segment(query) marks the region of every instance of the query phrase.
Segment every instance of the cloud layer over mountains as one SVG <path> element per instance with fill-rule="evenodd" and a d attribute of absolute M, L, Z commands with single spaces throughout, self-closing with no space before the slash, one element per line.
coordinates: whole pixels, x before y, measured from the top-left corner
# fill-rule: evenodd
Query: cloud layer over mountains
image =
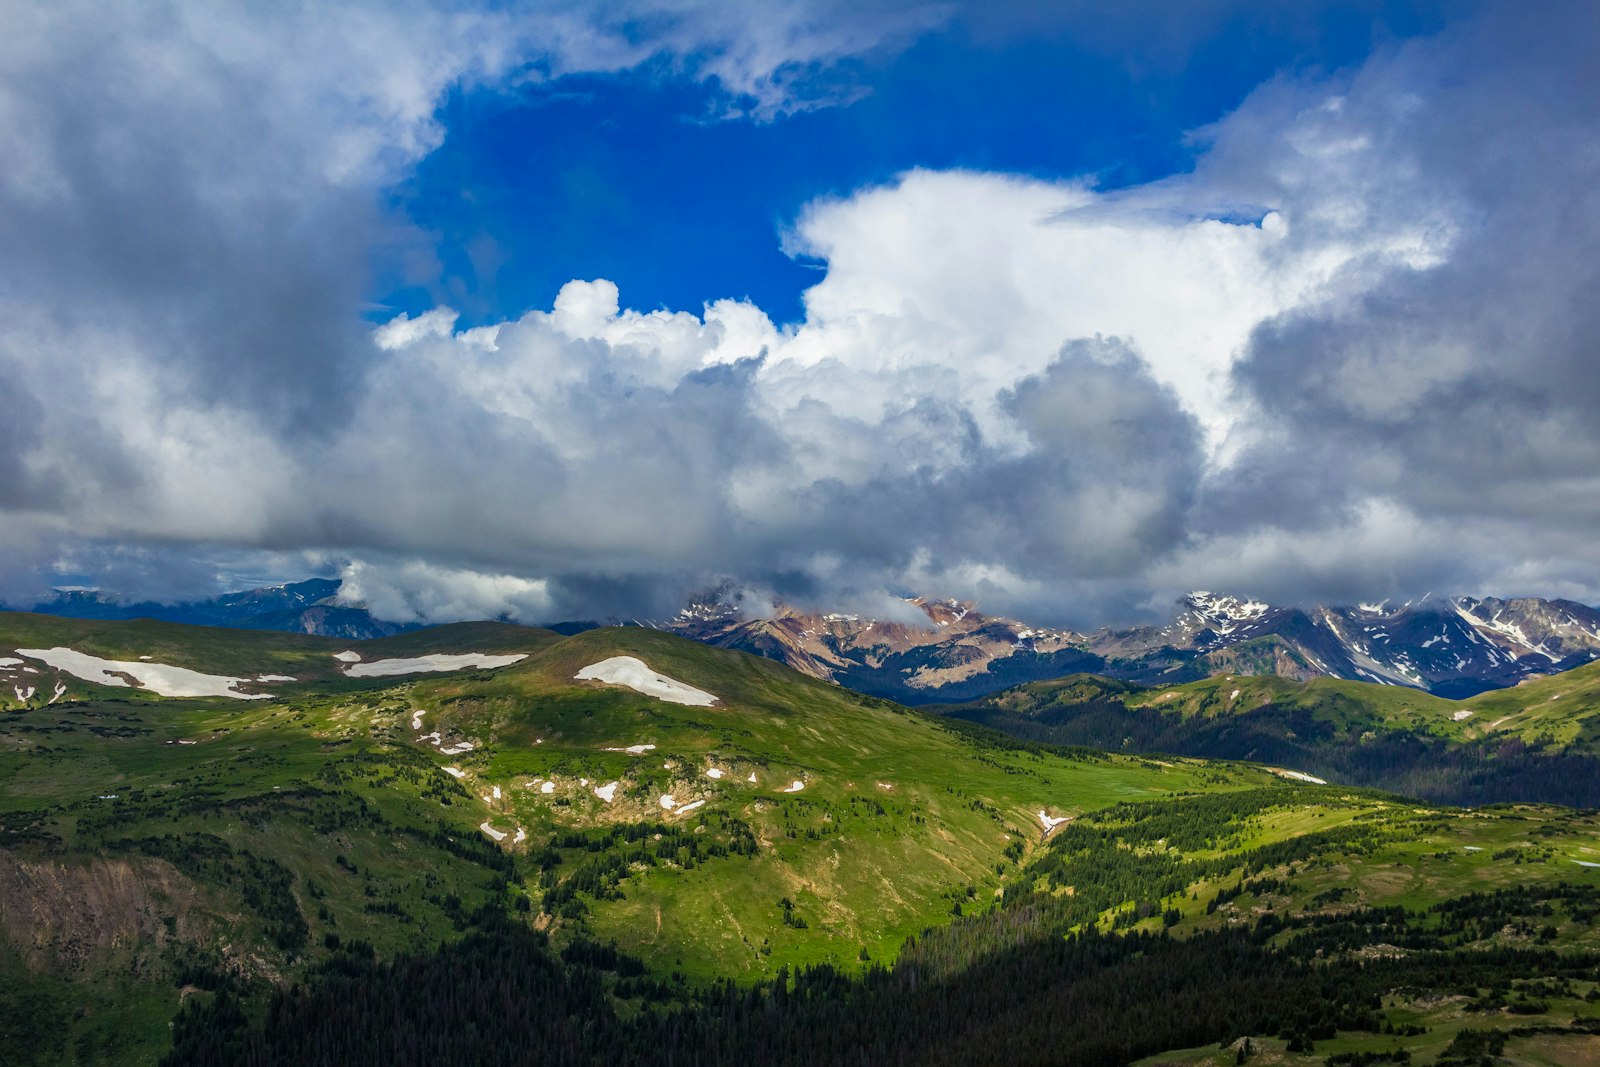
<path fill-rule="evenodd" d="M 1600 21 L 1586 5 L 1489 6 L 1436 37 L 1388 46 L 1348 73 L 1280 76 L 1202 132 L 1194 172 L 1107 192 L 1084 180 L 933 170 L 809 205 L 781 240 L 826 265 L 795 324 L 711 292 L 703 309 L 639 311 L 606 279 L 576 279 L 520 318 L 463 330 L 450 308 L 363 325 L 372 256 L 427 259 L 428 237 L 383 208 L 383 194 L 446 135 L 433 110 L 448 87 L 627 69 L 653 56 L 725 89 L 727 122 L 848 101 L 847 60 L 904 43 L 960 14 L 943 7 L 884 6 L 859 19 L 795 2 L 768 21 L 733 19 L 720 4 L 550 6 L 542 16 L 359 4 L 218 12 L 206 5 L 33 7 L 0 53 L 0 541 L 8 600 L 74 571 L 130 593 L 185 596 L 223 569 L 336 567 L 380 613 L 434 619 L 503 614 L 529 619 L 670 611 L 686 591 L 723 576 L 794 599 L 871 605 L 887 588 L 961 596 L 1045 622 L 1126 619 L 1199 585 L 1282 599 L 1371 599 L 1435 589 L 1600 598 L 1600 321 L 1594 296 L 1600 262 L 1600 85 L 1592 69 Z"/>

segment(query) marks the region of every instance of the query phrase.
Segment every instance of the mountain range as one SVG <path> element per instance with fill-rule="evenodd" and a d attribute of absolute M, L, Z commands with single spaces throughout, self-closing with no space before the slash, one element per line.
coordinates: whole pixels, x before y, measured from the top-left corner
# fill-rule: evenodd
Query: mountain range
<path fill-rule="evenodd" d="M 307 580 L 240 591 L 198 601 L 163 602 L 130 599 L 99 590 L 65 589 L 27 609 L 33 612 L 88 620 L 119 620 L 144 619 L 185 624 L 298 633 L 356 640 L 376 639 L 415 629 L 417 624 L 380 620 L 364 607 L 339 602 L 340 580 L 314 577 Z"/>
<path fill-rule="evenodd" d="M 1301 681 L 1326 677 L 1414 688 L 1455 699 L 1564 671 L 1600 657 L 1600 610 L 1566 599 L 1427 596 L 1399 604 L 1279 606 L 1239 596 L 1197 590 L 1180 599 L 1166 625 L 1074 631 L 985 613 L 971 602 L 929 597 L 908 598 L 912 622 L 806 610 L 776 602 L 753 613 L 729 586 L 697 595 L 671 619 L 635 621 L 704 643 L 773 658 L 806 675 L 910 705 L 969 701 L 1024 683 L 1081 672 L 1148 684 L 1177 684 L 1221 674 L 1276 675 Z M 33 612 L 100 620 L 147 618 L 160 621 L 366 640 L 407 632 L 419 624 L 380 619 L 360 604 L 341 602 L 338 579 L 316 578 L 183 603 L 131 601 L 98 591 L 66 590 L 32 608 Z M 595 624 L 567 622 L 552 628 L 571 635 Z"/>
<path fill-rule="evenodd" d="M 1022 683 L 1082 672 L 1144 683 L 1174 684 L 1221 674 L 1273 674 L 1298 680 L 1327 677 L 1411 687 L 1454 699 L 1563 671 L 1600 657 L 1600 610 L 1568 600 L 1427 597 L 1398 605 L 1284 607 L 1200 590 L 1183 597 L 1167 625 L 1077 632 L 988 615 L 969 602 L 921 597 L 909 600 L 927 619 L 922 625 L 835 613 L 819 614 L 778 605 L 765 617 L 749 618 L 722 593 L 702 596 L 660 627 L 696 640 L 780 659 L 797 671 L 910 704 L 969 700 Z"/>

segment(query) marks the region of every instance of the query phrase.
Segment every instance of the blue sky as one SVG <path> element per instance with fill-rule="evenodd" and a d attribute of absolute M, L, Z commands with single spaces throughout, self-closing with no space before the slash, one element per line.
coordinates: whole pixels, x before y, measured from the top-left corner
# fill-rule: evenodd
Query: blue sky
<path fill-rule="evenodd" d="M 1580 0 L 1439 2 L 784 0 L 742 5 L 721 0 L 330 0 L 281 3 L 24 1 L 0 47 L 0 589 L 0 602 L 25 603 L 62 583 L 172 600 L 261 580 L 337 574 L 380 614 L 429 620 L 509 615 L 526 621 L 671 613 L 687 594 L 728 581 L 762 598 L 869 614 L 896 611 L 893 592 L 961 597 L 1038 622 L 1093 625 L 1162 617 L 1181 592 L 1203 587 L 1281 602 L 1403 600 L 1427 591 L 1600 600 L 1600 383 L 1593 339 L 1600 335 L 1600 156 L 1599 12 Z"/>
<path fill-rule="evenodd" d="M 818 265 L 785 256 L 780 237 L 806 203 L 884 182 L 911 168 L 965 168 L 1049 177 L 1091 176 L 1103 189 L 1134 185 L 1189 169 L 1195 154 L 1190 134 L 1229 112 L 1261 83 L 1278 76 L 1314 75 L 1359 64 L 1374 47 L 1437 31 L 1444 21 L 1428 5 L 1331 5 L 1293 18 L 1248 5 L 1207 25 L 1200 37 L 1174 44 L 1144 41 L 1137 26 L 1112 27 L 1114 44 L 1078 42 L 1075 24 L 974 29 L 957 17 L 894 54 L 861 57 L 828 76 L 858 100 L 763 121 L 724 117 L 727 96 L 718 84 L 686 79 L 679 64 L 656 62 L 620 74 L 572 76 L 507 93 L 499 87 L 450 90 L 438 110 L 447 138 L 395 193 L 395 207 L 437 238 L 438 274 L 422 279 L 405 277 L 404 267 L 381 263 L 374 318 L 450 303 L 470 322 L 496 321 L 548 303 L 566 280 L 601 277 L 616 281 L 630 307 L 692 310 L 717 297 L 749 298 L 784 323 L 801 318 L 800 292 L 815 282 Z"/>

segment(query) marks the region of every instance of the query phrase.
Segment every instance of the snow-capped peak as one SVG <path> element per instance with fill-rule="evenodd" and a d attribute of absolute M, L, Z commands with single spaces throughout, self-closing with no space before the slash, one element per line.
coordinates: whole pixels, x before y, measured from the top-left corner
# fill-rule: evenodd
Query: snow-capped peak
<path fill-rule="evenodd" d="M 1182 602 L 1191 616 L 1205 629 L 1209 629 L 1220 637 L 1226 637 L 1260 620 L 1270 609 L 1269 605 L 1263 602 L 1200 590 L 1189 593 Z"/>
<path fill-rule="evenodd" d="M 1239 622 L 1257 620 L 1269 610 L 1269 605 L 1263 602 L 1239 598 L 1231 595 L 1215 594 L 1208 591 L 1193 591 L 1184 600 L 1193 611 L 1210 619 Z"/>

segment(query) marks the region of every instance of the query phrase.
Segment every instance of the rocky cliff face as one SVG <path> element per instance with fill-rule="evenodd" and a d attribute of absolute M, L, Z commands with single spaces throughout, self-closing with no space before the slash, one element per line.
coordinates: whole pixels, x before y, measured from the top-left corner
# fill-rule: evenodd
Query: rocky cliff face
<path fill-rule="evenodd" d="M 907 601 L 923 618 L 917 622 L 880 620 L 840 613 L 807 613 L 778 604 L 767 617 L 748 618 L 736 607 L 712 594 L 693 601 L 677 618 L 658 624 L 680 635 L 715 645 L 769 656 L 814 677 L 836 681 L 859 691 L 913 703 L 968 698 L 1021 682 L 1099 667 L 1102 659 L 1086 649 L 1083 635 L 1064 629 L 1032 626 L 1010 619 L 985 615 L 967 602 L 921 598 Z"/>

